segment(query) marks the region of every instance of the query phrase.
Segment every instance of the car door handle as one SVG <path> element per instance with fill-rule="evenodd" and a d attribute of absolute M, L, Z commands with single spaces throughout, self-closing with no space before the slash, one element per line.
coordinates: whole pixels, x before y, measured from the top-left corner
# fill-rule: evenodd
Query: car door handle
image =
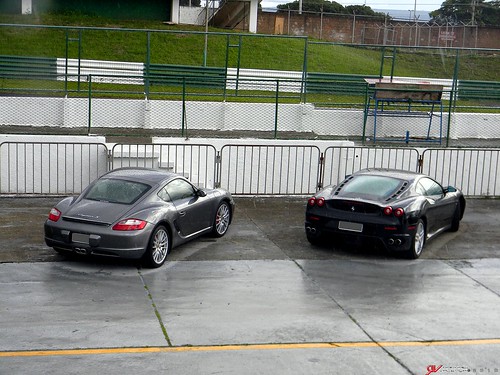
<path fill-rule="evenodd" d="M 180 211 L 179 214 L 179 216 L 182 216 L 180 217 L 185 216 L 186 212 L 184 211 Z"/>

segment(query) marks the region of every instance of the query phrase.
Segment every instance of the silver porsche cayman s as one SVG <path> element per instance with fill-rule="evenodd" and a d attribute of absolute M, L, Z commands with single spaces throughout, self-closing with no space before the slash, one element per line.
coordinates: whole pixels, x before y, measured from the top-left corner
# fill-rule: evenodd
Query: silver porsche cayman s
<path fill-rule="evenodd" d="M 87 255 L 114 256 L 133 259 L 142 259 L 147 266 L 155 268 L 162 266 L 171 248 L 204 234 L 211 234 L 216 237 L 222 237 L 229 228 L 234 210 L 234 202 L 229 192 L 222 189 L 201 189 L 195 186 L 184 177 L 176 174 L 153 169 L 135 168 L 123 168 L 111 171 L 91 183 L 79 196 L 65 198 L 49 211 L 49 215 L 44 227 L 46 244 L 61 253 L 70 252 Z"/>

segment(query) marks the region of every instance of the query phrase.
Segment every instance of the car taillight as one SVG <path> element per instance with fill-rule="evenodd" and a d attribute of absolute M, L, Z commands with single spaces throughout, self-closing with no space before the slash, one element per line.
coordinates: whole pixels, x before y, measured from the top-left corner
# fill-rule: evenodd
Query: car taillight
<path fill-rule="evenodd" d="M 398 218 L 403 216 L 404 214 L 404 212 L 403 208 L 396 208 L 394 211 L 394 216 L 398 217 Z"/>
<path fill-rule="evenodd" d="M 404 209 L 399 207 L 399 208 L 394 209 L 390 206 L 388 206 L 383 209 L 383 213 L 384 215 L 389 216 L 393 215 L 398 218 L 403 216 L 404 214 Z"/>
<path fill-rule="evenodd" d="M 128 231 L 141 230 L 146 226 L 147 222 L 142 220 L 136 219 L 126 219 L 121 221 L 114 225 L 112 229 L 114 230 L 121 231 Z"/>
<path fill-rule="evenodd" d="M 310 207 L 314 207 L 316 205 L 319 207 L 323 207 L 325 204 L 325 200 L 323 197 L 315 198 L 317 197 L 312 197 L 308 199 L 308 204 Z"/>
<path fill-rule="evenodd" d="M 48 218 L 51 221 L 57 222 L 60 218 L 61 216 L 61 212 L 57 209 L 56 208 L 52 208 L 49 213 Z"/>

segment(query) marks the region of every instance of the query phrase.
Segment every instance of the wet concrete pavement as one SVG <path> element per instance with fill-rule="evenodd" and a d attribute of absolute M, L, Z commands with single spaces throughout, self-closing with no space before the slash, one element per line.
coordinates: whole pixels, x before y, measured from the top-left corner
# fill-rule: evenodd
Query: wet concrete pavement
<path fill-rule="evenodd" d="M 305 199 L 277 198 L 236 198 L 237 208 L 235 219 L 227 235 L 221 239 L 203 238 L 173 250 L 164 266 L 156 270 L 144 269 L 130 261 L 64 258 L 44 246 L 42 226 L 48 211 L 59 198 L 1 198 L 0 203 L 0 317 L 0 374 L 68 374 L 79 373 L 134 374 L 158 371 L 176 374 L 256 374 L 426 374 L 442 365 L 435 373 L 499 372 L 500 326 L 500 200 L 470 200 L 459 232 L 444 234 L 427 244 L 421 259 L 409 261 L 367 248 L 313 248 L 305 239 L 303 227 Z"/>

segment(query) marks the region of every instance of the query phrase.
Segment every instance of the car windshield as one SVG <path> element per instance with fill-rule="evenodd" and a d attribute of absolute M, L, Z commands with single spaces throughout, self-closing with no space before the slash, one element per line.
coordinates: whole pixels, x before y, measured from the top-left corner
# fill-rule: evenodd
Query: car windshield
<path fill-rule="evenodd" d="M 401 180 L 392 177 L 372 175 L 361 175 L 354 178 L 343 188 L 343 192 L 347 193 L 373 196 L 381 198 L 385 198 L 395 193 L 401 183 Z"/>
<path fill-rule="evenodd" d="M 94 184 L 86 194 L 84 198 L 91 200 L 103 201 L 112 203 L 131 204 L 136 201 L 151 188 L 149 185 L 142 183 L 117 179 L 100 179 Z"/>

